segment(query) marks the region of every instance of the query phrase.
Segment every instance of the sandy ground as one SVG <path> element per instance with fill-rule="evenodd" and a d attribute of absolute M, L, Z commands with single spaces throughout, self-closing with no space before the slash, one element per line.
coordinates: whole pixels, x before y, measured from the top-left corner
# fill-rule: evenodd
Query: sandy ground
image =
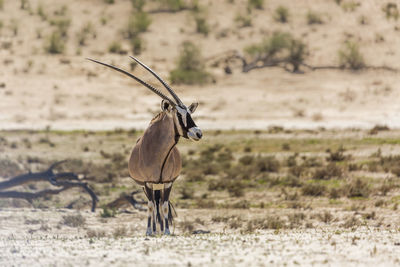
<path fill-rule="evenodd" d="M 250 234 L 242 234 L 238 231 L 216 230 L 209 234 L 194 235 L 178 233 L 172 236 L 144 237 L 143 216 L 136 214 L 123 214 L 107 219 L 107 223 L 99 221 L 99 215 L 86 212 L 80 213 L 87 219 L 84 228 L 73 228 L 62 224 L 62 216 L 76 213 L 75 211 L 60 209 L 56 210 L 2 209 L 0 224 L 0 265 L 5 266 L 123 266 L 191 266 L 290 266 L 294 265 L 357 266 L 392 266 L 400 263 L 400 232 L 395 229 L 386 229 L 371 227 L 360 227 L 351 230 L 333 226 L 310 229 L 274 230 L 260 231 Z M 130 230 L 122 237 L 112 237 L 112 232 L 123 224 L 130 225 Z M 101 229 L 105 231 L 105 237 L 87 237 L 87 229 Z M 186 211 L 179 211 L 186 215 Z"/>

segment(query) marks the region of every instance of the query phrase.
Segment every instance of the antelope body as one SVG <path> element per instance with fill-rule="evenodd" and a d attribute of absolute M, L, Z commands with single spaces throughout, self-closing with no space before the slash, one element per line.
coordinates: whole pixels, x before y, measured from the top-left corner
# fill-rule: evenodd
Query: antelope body
<path fill-rule="evenodd" d="M 138 140 L 132 151 L 128 164 L 130 176 L 139 184 L 143 186 L 146 195 L 148 199 L 148 218 L 146 234 L 149 235 L 156 233 L 156 220 L 160 225 L 160 231 L 170 235 L 169 224 L 172 220 L 172 213 L 169 198 L 173 183 L 180 173 L 182 164 L 180 155 L 176 145 L 181 137 L 197 141 L 202 138 L 202 132 L 196 125 L 190 115 L 196 110 L 198 103 L 193 103 L 187 108 L 175 93 L 155 72 L 135 58 L 130 57 L 147 70 L 162 83 L 175 100 L 172 100 L 160 91 L 137 77 L 125 71 L 114 66 L 90 59 L 88 59 L 94 62 L 106 66 L 124 74 L 134 79 L 158 95 L 162 98 L 161 107 L 162 111 L 152 120 L 142 136 Z"/>

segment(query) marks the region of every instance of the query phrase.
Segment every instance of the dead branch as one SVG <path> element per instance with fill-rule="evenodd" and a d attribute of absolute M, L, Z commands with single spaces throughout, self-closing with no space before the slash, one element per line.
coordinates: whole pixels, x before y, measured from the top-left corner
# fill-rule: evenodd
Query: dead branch
<path fill-rule="evenodd" d="M 266 57 L 257 57 L 249 62 L 246 57 L 236 50 L 230 50 L 225 52 L 206 58 L 206 62 L 211 62 L 210 65 L 215 66 L 219 66 L 222 62 L 225 68 L 233 62 L 238 61 L 242 64 L 241 65 L 242 72 L 246 73 L 256 69 L 271 67 L 279 67 L 289 72 L 296 73 L 300 73 L 299 66 L 305 67 L 313 71 L 320 70 L 326 70 L 330 69 L 339 70 L 349 70 L 354 71 L 354 69 L 347 67 L 332 65 L 313 66 L 309 64 L 302 62 L 295 61 L 287 59 L 274 59 Z M 381 70 L 393 72 L 398 72 L 398 69 L 386 66 L 376 66 L 366 65 L 357 70 L 359 71 L 366 70 Z M 288 65 L 292 65 L 292 68 L 289 68 Z"/>
<path fill-rule="evenodd" d="M 134 196 L 134 195 L 139 193 L 142 191 L 138 190 L 136 191 L 134 191 L 129 195 L 125 193 L 121 194 L 117 199 L 107 204 L 106 207 L 112 209 L 117 209 L 125 205 L 132 205 L 134 209 L 137 209 L 141 211 L 145 211 L 146 209 L 141 206 L 142 205 L 147 203 L 144 201 L 137 201 Z"/>
<path fill-rule="evenodd" d="M 65 161 L 54 162 L 46 171 L 40 172 L 23 174 L 9 179 L 9 180 L 0 183 L 0 198 L 17 198 L 26 199 L 29 203 L 34 199 L 43 197 L 47 195 L 54 195 L 73 187 L 80 187 L 88 193 L 92 199 L 92 207 L 91 209 L 94 213 L 98 199 L 96 195 L 88 186 L 87 183 L 81 182 L 76 174 L 71 172 L 54 173 L 53 170 L 55 167 L 65 162 Z M 14 191 L 3 191 L 3 190 L 20 185 L 32 182 L 38 182 L 40 181 L 48 181 L 53 185 L 62 188 L 51 190 L 53 189 L 44 190 L 34 193 Z"/>

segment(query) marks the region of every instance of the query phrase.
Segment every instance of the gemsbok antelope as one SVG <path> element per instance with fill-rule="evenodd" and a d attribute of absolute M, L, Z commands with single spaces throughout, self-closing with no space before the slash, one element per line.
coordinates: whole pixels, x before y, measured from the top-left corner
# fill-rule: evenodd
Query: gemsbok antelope
<path fill-rule="evenodd" d="M 143 187 L 148 200 L 148 218 L 146 235 L 151 235 L 156 233 L 156 220 L 160 225 L 160 231 L 167 235 L 170 235 L 169 225 L 172 221 L 172 212 L 169 197 L 173 183 L 180 174 L 182 163 L 180 155 L 176 145 L 181 137 L 197 141 L 202 138 L 202 131 L 198 128 L 193 120 L 191 115 L 196 109 L 199 103 L 193 103 L 187 108 L 169 85 L 151 69 L 134 57 L 130 57 L 152 74 L 167 90 L 175 100 L 171 99 L 160 91 L 144 81 L 129 73 L 114 66 L 100 62 L 96 60 L 88 59 L 94 62 L 111 68 L 132 78 L 152 91 L 163 99 L 161 103 L 161 112 L 152 120 L 142 136 L 138 139 L 131 153 L 128 166 L 130 175 L 135 181 Z"/>

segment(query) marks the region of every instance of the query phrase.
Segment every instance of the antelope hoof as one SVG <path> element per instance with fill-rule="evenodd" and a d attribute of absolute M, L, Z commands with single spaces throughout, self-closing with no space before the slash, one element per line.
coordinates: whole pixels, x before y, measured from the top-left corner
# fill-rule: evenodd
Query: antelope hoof
<path fill-rule="evenodd" d="M 152 230 L 151 229 L 147 229 L 146 234 L 146 236 L 151 236 L 152 234 Z"/>
<path fill-rule="evenodd" d="M 171 234 L 169 229 L 165 229 L 164 235 L 170 235 Z"/>

